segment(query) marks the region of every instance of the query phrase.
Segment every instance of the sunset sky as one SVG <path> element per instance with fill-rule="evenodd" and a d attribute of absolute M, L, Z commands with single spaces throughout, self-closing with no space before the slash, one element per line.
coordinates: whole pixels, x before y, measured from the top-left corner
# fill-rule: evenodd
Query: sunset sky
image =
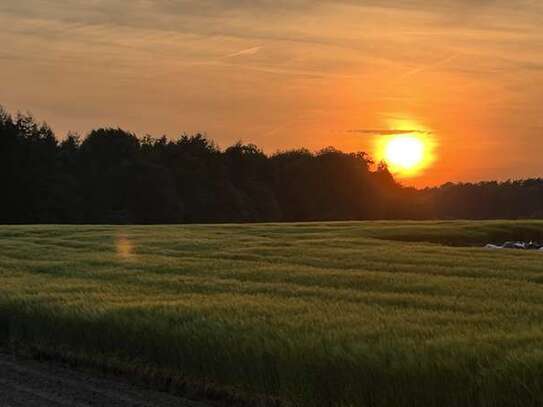
<path fill-rule="evenodd" d="M 347 151 L 364 151 L 376 156 L 380 138 L 405 130 L 416 130 L 427 137 L 434 150 L 434 162 L 416 176 L 404 179 L 404 183 L 420 186 L 440 184 L 447 181 L 518 178 L 543 175 L 543 1 L 439 0 L 336 0 L 3 0 L 0 4 L 0 103 L 11 111 L 28 110 L 51 125 L 60 137 L 70 129 L 84 135 L 91 127 L 119 126 L 137 133 L 174 136 L 182 132 L 204 132 L 223 148 L 238 140 L 255 143 L 270 154 L 279 149 L 307 147 L 313 151 L 331 145 Z"/>

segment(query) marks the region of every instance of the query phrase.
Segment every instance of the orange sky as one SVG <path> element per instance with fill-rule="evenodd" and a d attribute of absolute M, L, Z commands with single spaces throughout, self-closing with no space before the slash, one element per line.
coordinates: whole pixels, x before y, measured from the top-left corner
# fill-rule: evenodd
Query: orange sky
<path fill-rule="evenodd" d="M 267 152 L 304 146 L 314 150 L 330 145 L 349 151 L 362 150 L 375 155 L 376 130 L 391 131 L 401 124 L 430 132 L 436 146 L 434 163 L 416 177 L 403 182 L 419 186 L 455 181 L 543 176 L 543 113 L 543 2 L 491 0 L 361 0 L 274 0 L 5 0 L 0 3 L 0 103 L 11 110 L 29 110 L 49 123 L 61 136 L 70 129 L 82 133 L 99 126 L 119 126 L 143 134 L 174 136 L 182 132 L 204 132 L 224 147 L 240 139 L 263 147 Z"/>

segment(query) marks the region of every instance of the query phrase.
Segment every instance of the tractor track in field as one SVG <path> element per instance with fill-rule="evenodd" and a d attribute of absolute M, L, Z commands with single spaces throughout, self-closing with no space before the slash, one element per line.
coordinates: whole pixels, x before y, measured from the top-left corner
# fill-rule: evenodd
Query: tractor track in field
<path fill-rule="evenodd" d="M 44 407 L 95 407 L 99 406 L 118 407 L 207 407 L 204 403 L 190 401 L 170 394 L 153 391 L 130 384 L 120 379 L 100 377 L 66 368 L 53 363 L 31 361 L 15 357 L 4 353 L 0 353 L 0 407 L 17 407 L 21 406 Z"/>

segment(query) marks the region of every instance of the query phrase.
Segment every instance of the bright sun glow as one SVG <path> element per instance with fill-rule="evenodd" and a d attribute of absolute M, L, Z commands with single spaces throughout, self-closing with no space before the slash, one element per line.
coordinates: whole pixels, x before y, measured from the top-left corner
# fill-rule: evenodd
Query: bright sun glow
<path fill-rule="evenodd" d="M 425 145 L 423 140 L 413 135 L 399 135 L 388 141 L 385 148 L 385 160 L 391 169 L 402 172 L 410 172 L 414 170 L 423 163 L 425 156 Z"/>
<path fill-rule="evenodd" d="M 391 130 L 383 130 L 381 134 L 376 131 L 375 138 L 375 148 L 373 156 L 376 158 L 376 163 L 385 163 L 392 174 L 399 180 L 407 180 L 420 177 L 424 175 L 425 170 L 432 166 L 436 160 L 436 154 L 437 140 L 432 130 L 414 120 L 400 119 L 394 119 L 387 122 L 387 127 Z"/>

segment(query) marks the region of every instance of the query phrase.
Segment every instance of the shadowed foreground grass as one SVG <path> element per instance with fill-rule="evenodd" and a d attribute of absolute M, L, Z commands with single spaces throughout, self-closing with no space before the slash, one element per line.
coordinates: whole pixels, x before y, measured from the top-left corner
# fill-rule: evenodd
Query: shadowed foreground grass
<path fill-rule="evenodd" d="M 543 222 L 397 222 L 359 223 L 355 222 L 275 225 L 109 227 L 103 226 L 0 226 L 0 342 L 34 345 L 54 354 L 75 354 L 98 360 L 115 360 L 116 365 L 143 367 L 233 387 L 254 394 L 266 394 L 306 406 L 540 406 L 543 395 L 543 253 L 518 251 L 489 251 L 475 247 L 458 247 L 519 238 L 543 238 Z"/>

